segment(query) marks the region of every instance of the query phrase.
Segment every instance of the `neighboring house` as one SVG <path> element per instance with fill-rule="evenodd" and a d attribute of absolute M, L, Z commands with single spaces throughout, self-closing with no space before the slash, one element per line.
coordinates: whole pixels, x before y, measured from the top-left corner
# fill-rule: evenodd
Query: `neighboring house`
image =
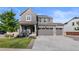
<path fill-rule="evenodd" d="M 79 35 L 79 17 L 75 17 L 73 18 L 69 21 L 64 24 L 64 34 L 67 35 Z"/>
<path fill-rule="evenodd" d="M 20 17 L 21 16 L 19 23 L 20 21 L 20 27 L 19 32 L 27 31 L 25 32 L 29 31 L 30 34 L 43 35 L 63 35 L 63 28 L 64 24 L 60 23 L 53 23 L 53 18 L 46 15 L 38 15 L 34 13 L 33 13 L 31 8 L 28 8 L 28 9 L 21 13 Z"/>

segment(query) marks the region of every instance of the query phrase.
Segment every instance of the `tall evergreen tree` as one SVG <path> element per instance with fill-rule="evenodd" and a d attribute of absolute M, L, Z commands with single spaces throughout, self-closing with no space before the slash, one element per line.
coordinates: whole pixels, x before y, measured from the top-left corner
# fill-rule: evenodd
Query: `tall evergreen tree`
<path fill-rule="evenodd" d="M 15 15 L 17 14 L 13 13 L 12 9 L 9 11 L 7 11 L 1 14 L 0 15 L 0 30 L 2 30 L 8 32 L 12 32 L 16 31 L 19 27 L 19 23 L 17 19 L 16 21 Z"/>

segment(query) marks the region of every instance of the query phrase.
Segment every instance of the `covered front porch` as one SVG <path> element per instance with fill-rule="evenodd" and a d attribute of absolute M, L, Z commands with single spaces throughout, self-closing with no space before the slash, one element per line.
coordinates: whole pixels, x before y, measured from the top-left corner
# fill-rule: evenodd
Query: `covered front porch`
<path fill-rule="evenodd" d="M 20 25 L 20 28 L 19 33 L 24 32 L 29 33 L 29 35 L 35 35 L 36 37 L 36 25 Z"/>

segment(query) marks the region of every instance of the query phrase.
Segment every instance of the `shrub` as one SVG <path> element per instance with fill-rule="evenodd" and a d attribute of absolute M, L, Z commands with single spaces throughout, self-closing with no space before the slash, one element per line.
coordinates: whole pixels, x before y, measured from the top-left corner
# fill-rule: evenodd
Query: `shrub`
<path fill-rule="evenodd" d="M 14 35 L 9 34 L 5 34 L 5 37 L 14 37 Z"/>

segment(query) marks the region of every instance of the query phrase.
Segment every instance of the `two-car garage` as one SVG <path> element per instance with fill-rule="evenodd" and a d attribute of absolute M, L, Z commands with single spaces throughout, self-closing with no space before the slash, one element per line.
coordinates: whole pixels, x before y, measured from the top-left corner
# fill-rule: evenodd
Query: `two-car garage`
<path fill-rule="evenodd" d="M 38 30 L 38 35 L 63 35 L 63 28 L 58 28 L 48 27 L 50 28 L 46 27 L 39 27 Z"/>

